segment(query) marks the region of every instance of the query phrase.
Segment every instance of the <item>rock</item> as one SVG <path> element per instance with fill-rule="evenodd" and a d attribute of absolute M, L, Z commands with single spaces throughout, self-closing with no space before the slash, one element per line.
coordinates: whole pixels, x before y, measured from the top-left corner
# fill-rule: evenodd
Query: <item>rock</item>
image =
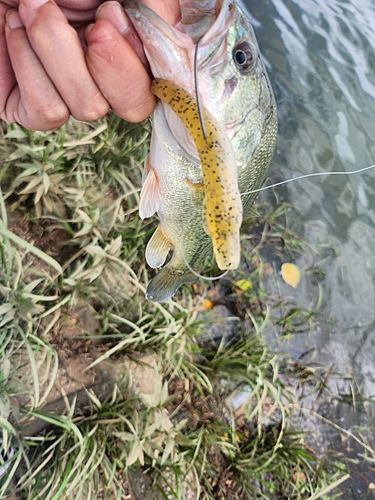
<path fill-rule="evenodd" d="M 152 480 L 150 475 L 144 473 L 143 469 L 139 466 L 135 471 L 131 470 L 128 471 L 128 478 L 135 500 L 162 500 L 161 494 L 156 491 L 152 487 Z"/>
<path fill-rule="evenodd" d="M 234 316 L 226 306 L 222 305 L 217 305 L 212 309 L 200 312 L 198 319 L 207 322 L 203 326 L 203 334 L 199 337 L 201 342 L 205 344 L 215 344 L 215 346 L 219 345 L 223 338 L 225 343 L 229 342 L 238 332 L 240 328 L 240 318 Z"/>
<path fill-rule="evenodd" d="M 149 474 L 145 474 L 142 468 L 138 467 L 135 471 L 128 470 L 128 478 L 135 500 L 175 500 L 176 497 L 171 494 L 166 496 L 162 495 L 157 488 L 152 486 L 152 479 Z M 183 487 L 183 492 L 179 500 L 195 500 L 198 494 L 189 486 L 185 484 Z M 175 491 L 179 491 L 180 488 L 175 486 L 175 475 L 171 472 L 166 472 L 165 475 L 168 483 L 171 484 Z M 165 485 L 164 481 L 160 483 L 160 488 L 164 491 Z M 194 482 L 195 478 L 191 473 L 189 479 Z"/>
<path fill-rule="evenodd" d="M 129 374 L 133 382 L 133 389 L 137 392 L 139 391 L 145 394 L 153 394 L 155 385 L 162 383 L 162 377 L 161 370 L 158 369 L 157 362 L 158 359 L 156 354 L 150 354 L 148 355 L 143 355 L 136 360 L 130 359 L 128 358 L 124 360 L 124 365 L 125 369 Z"/>

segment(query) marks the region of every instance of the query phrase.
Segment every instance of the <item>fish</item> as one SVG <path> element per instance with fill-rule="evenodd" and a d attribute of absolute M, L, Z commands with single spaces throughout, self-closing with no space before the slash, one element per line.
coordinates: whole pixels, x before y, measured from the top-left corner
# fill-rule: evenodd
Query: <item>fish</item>
<path fill-rule="evenodd" d="M 146 261 L 151 268 L 162 268 L 147 285 L 146 298 L 158 302 L 168 301 L 182 284 L 195 281 L 206 259 L 215 251 L 215 258 L 224 269 L 235 269 L 239 264 L 239 227 L 242 221 L 254 215 L 253 204 L 258 190 L 265 180 L 274 151 L 277 133 L 277 109 L 273 92 L 250 21 L 240 5 L 232 0 L 180 0 L 181 20 L 174 26 L 170 26 L 147 6 L 136 0 L 125 1 L 125 11 L 130 18 L 141 40 L 154 78 L 153 91 L 160 97 L 152 117 L 152 130 L 149 154 L 145 161 L 139 211 L 142 220 L 157 214 L 160 222 L 146 247 Z M 198 95 L 203 111 L 203 122 L 211 124 L 219 130 L 219 142 L 226 145 L 227 157 L 223 164 L 218 152 L 211 157 L 211 162 L 219 158 L 219 165 L 224 177 L 217 176 L 207 181 L 205 175 L 210 167 L 202 162 L 202 150 L 208 142 L 201 142 L 200 152 L 196 146 L 203 136 L 197 121 L 195 65 L 199 84 Z M 233 195 L 235 215 L 230 226 L 233 230 L 224 254 L 220 255 L 220 244 L 224 238 L 216 231 L 228 218 L 219 205 L 208 202 L 212 193 Z M 187 105 L 176 114 L 161 93 L 164 84 L 164 94 L 180 95 Z M 210 226 L 210 216 L 223 218 Z M 188 120 L 194 120 L 195 126 L 189 128 L 185 125 Z M 225 176 L 224 184 L 219 188 L 214 185 L 216 181 L 219 185 Z M 169 262 L 165 264 L 171 249 L 172 255 Z"/>

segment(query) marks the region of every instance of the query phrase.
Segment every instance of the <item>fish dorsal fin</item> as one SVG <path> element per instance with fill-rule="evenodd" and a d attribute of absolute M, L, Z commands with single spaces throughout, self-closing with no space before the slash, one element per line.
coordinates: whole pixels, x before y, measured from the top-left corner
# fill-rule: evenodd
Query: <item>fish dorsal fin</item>
<path fill-rule="evenodd" d="M 139 214 L 141 219 L 149 218 L 157 212 L 158 212 L 160 205 L 160 198 L 159 185 L 158 178 L 155 171 L 151 166 L 149 160 L 149 154 L 146 158 L 144 167 L 143 182 L 140 198 Z"/>
<path fill-rule="evenodd" d="M 149 266 L 153 268 L 157 268 L 162 266 L 165 261 L 169 251 L 172 246 L 169 240 L 165 236 L 162 230 L 160 225 L 159 225 L 149 241 L 146 248 L 146 260 Z"/>

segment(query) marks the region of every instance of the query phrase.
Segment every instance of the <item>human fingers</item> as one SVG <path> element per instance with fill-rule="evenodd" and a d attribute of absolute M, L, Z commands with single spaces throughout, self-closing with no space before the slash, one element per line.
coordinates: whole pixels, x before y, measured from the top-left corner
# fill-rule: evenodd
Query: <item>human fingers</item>
<path fill-rule="evenodd" d="M 18 0 L 1 0 L 1 4 L 2 4 L 11 8 L 17 8 L 19 3 Z"/>
<path fill-rule="evenodd" d="M 63 102 L 55 87 L 47 75 L 37 56 L 32 49 L 27 38 L 26 31 L 22 24 L 17 11 L 13 10 L 8 12 L 6 19 L 5 33 L 9 54 L 18 85 L 14 86 L 8 97 L 4 114 L 6 121 L 17 122 L 30 129 L 46 130 L 62 125 L 69 118 L 69 110 Z"/>
<path fill-rule="evenodd" d="M 69 24 L 58 6 L 51 0 L 20 0 L 19 15 L 26 29 L 28 38 L 31 46 L 60 95 L 74 117 L 79 120 L 89 121 L 94 120 L 102 116 L 107 112 L 109 107 L 94 81 L 87 67 L 84 53 L 76 32 Z"/>
<path fill-rule="evenodd" d="M 150 90 L 151 81 L 145 66 L 147 62 L 138 38 L 122 7 L 116 2 L 106 2 L 99 10 L 97 16 L 97 22 L 87 30 L 86 35 L 87 47 L 87 61 L 90 71 L 98 86 L 113 110 L 117 115 L 128 121 L 137 122 L 141 121 L 151 114 L 155 105 L 155 99 Z"/>
<path fill-rule="evenodd" d="M 8 98 L 12 90 L 16 84 L 16 81 L 9 56 L 5 33 L 6 15 L 8 8 L 6 5 L 0 3 L 0 117 L 5 119 L 5 106 Z"/>
<path fill-rule="evenodd" d="M 155 12 L 169 24 L 173 26 L 178 22 L 181 16 L 180 6 L 179 4 L 179 0 L 142 0 L 142 2 Z"/>
<path fill-rule="evenodd" d="M 60 8 L 66 17 L 69 21 L 88 22 L 93 21 L 95 17 L 96 10 L 103 0 L 56 0 L 56 3 Z M 20 3 L 20 0 L 2 0 L 2 2 L 16 9 Z"/>
<path fill-rule="evenodd" d="M 142 42 L 124 10 L 123 6 L 116 0 L 107 0 L 98 9 L 96 13 L 96 20 L 104 20 L 113 24 L 125 39 L 134 51 L 142 63 L 146 70 L 150 72 L 149 65 L 144 51 Z"/>

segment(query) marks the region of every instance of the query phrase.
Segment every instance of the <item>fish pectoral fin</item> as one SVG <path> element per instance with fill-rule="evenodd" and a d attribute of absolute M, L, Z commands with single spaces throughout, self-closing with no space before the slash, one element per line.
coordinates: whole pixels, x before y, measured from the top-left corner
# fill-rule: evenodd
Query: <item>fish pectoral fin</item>
<path fill-rule="evenodd" d="M 153 215 L 159 210 L 161 199 L 159 188 L 159 183 L 157 175 L 155 171 L 151 166 L 149 162 L 149 157 L 147 156 L 145 163 L 145 167 L 144 178 L 140 198 L 139 214 L 141 219 L 149 218 Z"/>
<path fill-rule="evenodd" d="M 161 267 L 165 261 L 169 251 L 172 246 L 171 242 L 166 238 L 162 230 L 160 225 L 159 225 L 149 241 L 146 248 L 146 261 L 150 267 L 155 268 Z"/>
<path fill-rule="evenodd" d="M 204 187 L 203 181 L 197 182 L 194 181 L 187 178 L 186 181 L 187 184 L 191 189 L 199 191 L 203 191 Z"/>

